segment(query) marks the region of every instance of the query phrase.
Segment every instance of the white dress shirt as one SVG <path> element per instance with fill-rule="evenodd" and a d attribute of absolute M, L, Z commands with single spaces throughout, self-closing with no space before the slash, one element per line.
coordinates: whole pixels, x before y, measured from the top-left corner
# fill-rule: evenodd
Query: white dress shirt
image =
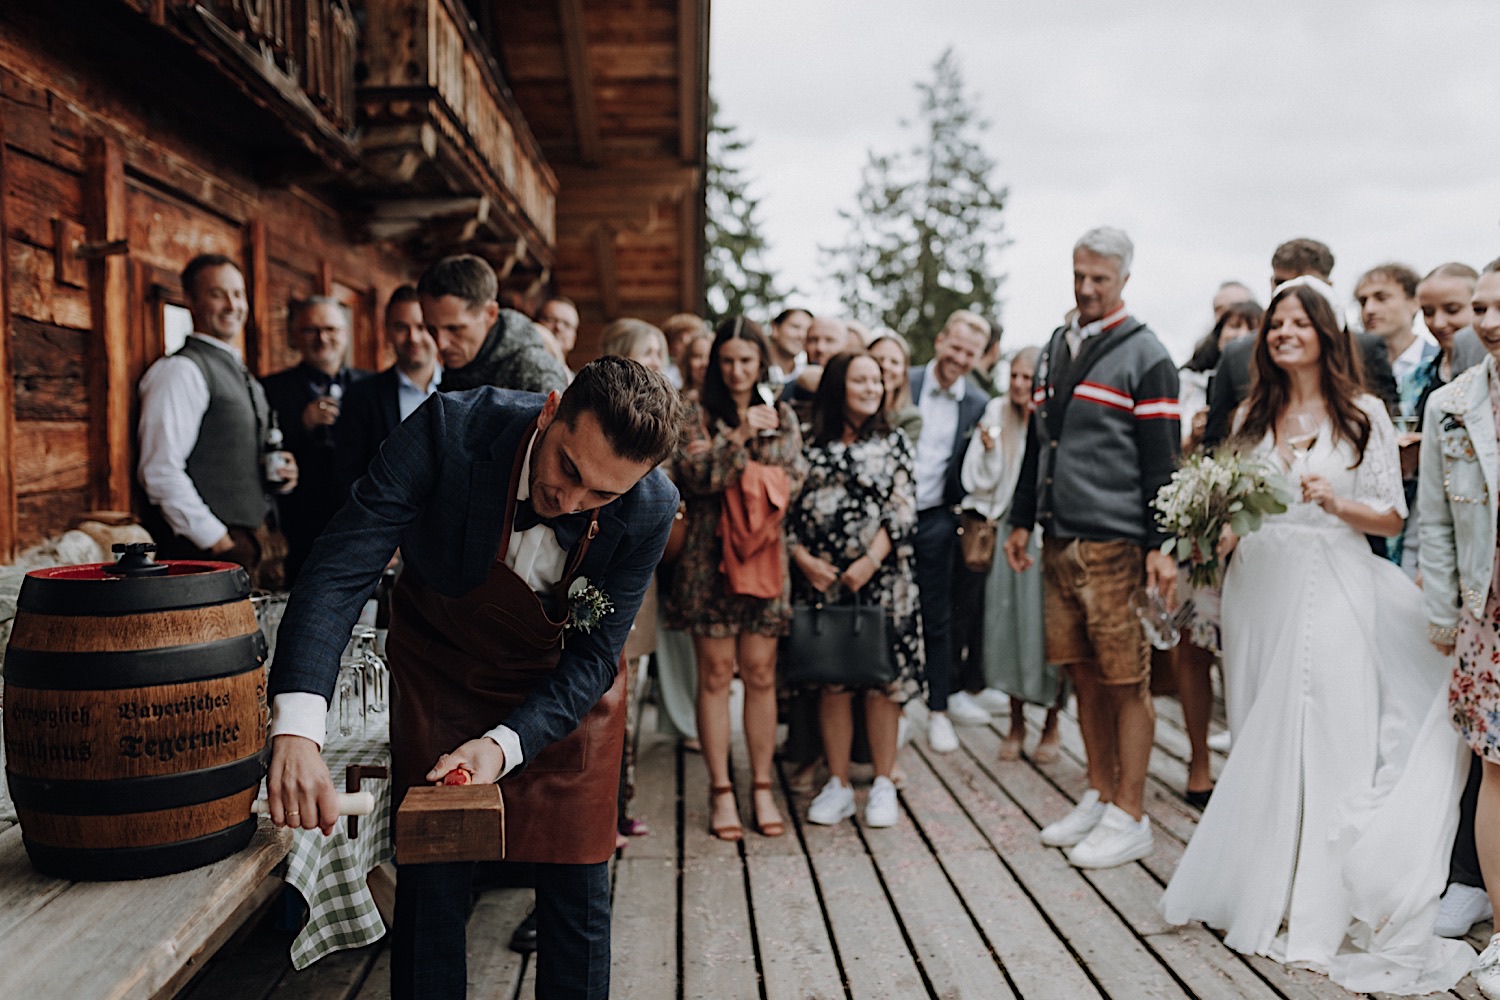
<path fill-rule="evenodd" d="M 538 524 L 524 531 L 512 530 L 505 557 L 505 564 L 541 596 L 548 593 L 562 580 L 568 554 L 558 542 L 550 525 Z M 321 747 L 325 739 L 328 702 L 320 695 L 308 692 L 287 692 L 274 696 L 272 710 L 271 735 L 297 735 L 312 740 Z M 503 777 L 524 761 L 518 735 L 503 723 L 483 734 L 500 746 L 504 754 Z M 516 491 L 517 501 L 529 499 L 530 460 L 538 435 L 534 434 L 527 448 Z"/>
<path fill-rule="evenodd" d="M 138 474 L 148 498 L 158 507 L 172 531 L 205 551 L 227 534 L 227 526 L 210 511 L 187 472 L 187 460 L 196 445 L 202 422 L 210 404 L 210 390 L 200 368 L 191 359 L 174 354 L 158 359 L 147 371 L 139 384 L 140 410 L 138 433 L 140 451 Z M 237 364 L 243 365 L 242 355 L 233 346 L 215 338 L 194 332 L 191 337 L 232 354 Z"/>
<path fill-rule="evenodd" d="M 935 363 L 929 361 L 924 376 L 922 393 L 918 405 L 922 418 L 922 432 L 918 437 L 915 460 L 917 509 L 921 511 L 942 506 L 945 484 L 953 454 L 953 445 L 958 425 L 960 401 L 964 398 L 967 379 L 961 378 L 945 391 L 939 384 L 935 372 Z"/>
<path fill-rule="evenodd" d="M 1096 321 L 1080 326 L 1075 315 L 1065 333 L 1071 359 L 1076 359 L 1084 342 L 1091 337 L 1115 326 L 1124 321 L 1129 315 L 1127 307 L 1122 303 L 1115 311 Z"/>
<path fill-rule="evenodd" d="M 436 365 L 425 389 L 419 387 L 400 367 L 396 368 L 398 413 L 401 421 L 405 420 L 429 397 L 437 390 L 442 374 L 441 365 Z"/>

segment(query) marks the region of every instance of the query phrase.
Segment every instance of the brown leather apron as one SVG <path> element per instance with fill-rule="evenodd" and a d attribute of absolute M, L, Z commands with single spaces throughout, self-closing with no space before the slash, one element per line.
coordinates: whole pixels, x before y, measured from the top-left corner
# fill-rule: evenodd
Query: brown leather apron
<path fill-rule="evenodd" d="M 562 620 L 554 620 L 535 591 L 503 562 L 511 537 L 515 505 L 514 489 L 532 433 L 523 434 L 512 471 L 499 552 L 483 585 L 453 599 L 403 573 L 392 596 L 392 618 L 387 645 L 393 680 L 391 743 L 398 800 L 408 788 L 421 784 L 438 758 L 501 723 L 555 671 L 562 651 L 567 590 L 597 529 L 597 516 L 568 557 L 556 602 Z M 619 670 L 611 687 L 568 737 L 533 754 L 522 769 L 502 779 L 506 816 L 506 860 L 548 863 L 601 863 L 613 855 L 617 822 L 617 791 L 625 722 L 625 672 Z"/>

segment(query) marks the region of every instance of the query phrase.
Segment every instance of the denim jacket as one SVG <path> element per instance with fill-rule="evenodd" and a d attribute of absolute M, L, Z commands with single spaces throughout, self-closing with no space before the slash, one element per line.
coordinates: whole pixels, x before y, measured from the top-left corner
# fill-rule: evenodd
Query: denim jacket
<path fill-rule="evenodd" d="M 1436 643 L 1454 642 L 1461 609 L 1481 619 L 1490 589 L 1496 551 L 1498 454 L 1496 426 L 1488 389 L 1497 362 L 1489 357 L 1431 395 L 1424 415 L 1419 476 L 1420 563 L 1430 636 Z"/>

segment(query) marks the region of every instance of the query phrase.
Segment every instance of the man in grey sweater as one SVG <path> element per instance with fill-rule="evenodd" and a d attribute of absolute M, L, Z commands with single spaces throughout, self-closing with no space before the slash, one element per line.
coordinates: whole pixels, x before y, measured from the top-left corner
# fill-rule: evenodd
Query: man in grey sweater
<path fill-rule="evenodd" d="M 1013 571 L 1023 572 L 1033 563 L 1026 544 L 1037 522 L 1045 527 L 1042 555 L 1046 660 L 1064 665 L 1076 689 L 1090 786 L 1071 813 L 1041 831 L 1043 844 L 1068 848 L 1068 860 L 1077 867 L 1106 868 L 1142 858 L 1153 849 L 1150 822 L 1143 812 L 1144 787 L 1154 736 L 1154 711 L 1149 690 L 1150 652 L 1141 622 L 1128 610 L 1129 595 L 1144 584 L 1170 605 L 1175 600 L 1176 560 L 1159 548 L 1165 540 L 1149 504 L 1172 474 L 1180 446 L 1177 372 L 1171 358 L 1153 332 L 1128 312 L 1120 296 L 1130 274 L 1134 247 L 1125 232 L 1101 227 L 1083 235 L 1072 252 L 1077 317 L 1054 333 L 1036 368 L 1029 444 L 1012 504 L 1005 555 Z"/>

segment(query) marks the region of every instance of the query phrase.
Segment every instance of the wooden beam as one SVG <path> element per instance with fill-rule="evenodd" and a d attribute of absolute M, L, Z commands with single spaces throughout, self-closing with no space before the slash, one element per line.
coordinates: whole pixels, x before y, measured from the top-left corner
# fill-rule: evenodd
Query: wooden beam
<path fill-rule="evenodd" d="M 684 163 L 699 164 L 704 161 L 706 132 L 707 47 L 708 10 L 706 0 L 678 0 L 677 37 L 678 58 L 677 67 L 678 82 L 679 156 Z"/>
<path fill-rule="evenodd" d="M 679 237 L 680 289 L 679 307 L 682 311 L 701 314 L 705 306 L 702 284 L 703 276 L 704 232 L 703 199 L 701 195 L 697 198 L 685 199 L 679 207 L 680 217 Z"/>
<path fill-rule="evenodd" d="M 618 273 L 614 247 L 614 232 L 602 226 L 595 230 L 594 243 L 598 283 L 602 306 L 607 322 L 619 317 Z"/>
<path fill-rule="evenodd" d="M 18 514 L 15 488 L 13 450 L 14 428 L 14 387 L 10 353 L 12 320 L 7 291 L 8 266 L 0 265 L 0 455 L 9 457 L 0 463 L 0 563 L 9 563 L 15 558 Z M 0 178 L 8 178 L 5 146 L 6 124 L 5 102 L 0 102 Z M 0 191 L 0 247 L 6 247 L 5 203 L 8 199 Z"/>
<path fill-rule="evenodd" d="M 128 264 L 125 254 L 112 254 L 90 260 L 88 267 L 94 340 L 91 356 L 91 463 L 94 471 L 92 489 L 95 504 L 102 509 L 130 511 L 133 444 L 130 421 L 134 387 L 129 378 L 133 368 L 130 339 Z M 85 144 L 85 232 L 90 242 L 99 244 L 125 239 L 127 227 L 124 163 L 120 145 L 108 137 L 90 137 Z"/>
<path fill-rule="evenodd" d="M 264 221 L 256 218 L 248 224 L 245 257 L 248 267 L 246 277 L 248 282 L 250 321 L 246 337 L 245 362 L 250 371 L 258 376 L 268 374 L 263 368 L 267 359 L 273 356 L 265 341 L 271 326 L 272 305 L 270 301 L 270 281 L 266 229 Z"/>
<path fill-rule="evenodd" d="M 573 104 L 579 159 L 585 165 L 598 164 L 600 157 L 600 132 L 592 76 L 587 57 L 587 38 L 584 30 L 582 4 L 581 0 L 558 0 L 558 8 L 564 52 Z"/>
<path fill-rule="evenodd" d="M 317 281 L 318 279 L 318 294 L 322 296 L 334 296 L 334 282 L 332 264 L 327 258 L 321 258 L 318 263 Z"/>

